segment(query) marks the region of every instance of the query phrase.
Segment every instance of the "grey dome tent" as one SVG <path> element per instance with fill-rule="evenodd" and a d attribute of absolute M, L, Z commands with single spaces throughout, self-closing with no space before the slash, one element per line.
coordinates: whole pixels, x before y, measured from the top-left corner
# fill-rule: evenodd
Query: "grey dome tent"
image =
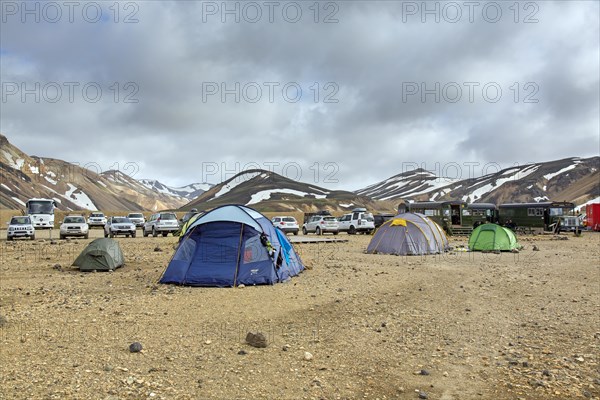
<path fill-rule="evenodd" d="M 80 268 L 80 271 L 108 271 L 113 270 L 124 265 L 124 257 L 118 242 L 112 239 L 106 238 L 98 238 L 90 243 L 81 253 L 73 263 L 72 265 Z"/>
<path fill-rule="evenodd" d="M 402 213 L 392 219 L 385 222 L 375 233 L 367 248 L 367 253 L 372 254 L 415 255 L 436 254 L 446 252 L 449 248 L 449 244 L 446 236 L 442 229 L 433 221 L 422 214 L 416 213 Z"/>

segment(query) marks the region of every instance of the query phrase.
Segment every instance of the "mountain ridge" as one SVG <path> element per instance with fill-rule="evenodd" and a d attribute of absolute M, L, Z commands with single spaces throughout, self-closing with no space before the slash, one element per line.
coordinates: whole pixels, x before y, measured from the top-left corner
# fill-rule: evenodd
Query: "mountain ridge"
<path fill-rule="evenodd" d="M 581 203 L 600 195 L 600 156 L 587 158 L 571 157 L 558 160 L 513 166 L 478 177 L 463 179 L 438 177 L 434 174 L 421 168 L 400 173 L 389 178 L 356 191 L 356 193 L 382 200 L 408 200 L 423 201 L 462 200 L 468 202 L 484 202 L 501 203 L 509 201 L 522 202 L 540 201 L 549 199 L 559 201 L 570 201 Z"/>

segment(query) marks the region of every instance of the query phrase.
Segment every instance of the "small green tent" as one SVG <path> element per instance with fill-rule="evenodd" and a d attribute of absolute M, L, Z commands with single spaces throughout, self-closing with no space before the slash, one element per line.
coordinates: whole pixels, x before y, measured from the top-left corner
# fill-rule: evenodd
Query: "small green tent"
<path fill-rule="evenodd" d="M 489 223 L 485 223 L 474 229 L 469 239 L 469 249 L 473 251 L 487 251 L 492 250 L 509 251 L 519 247 L 515 234 L 509 229 L 496 224 Z"/>
<path fill-rule="evenodd" d="M 124 259 L 123 254 L 119 245 L 115 240 L 107 238 L 100 238 L 91 242 L 82 252 L 77 258 L 72 265 L 80 268 L 80 271 L 110 271 L 115 269 L 124 265 Z"/>

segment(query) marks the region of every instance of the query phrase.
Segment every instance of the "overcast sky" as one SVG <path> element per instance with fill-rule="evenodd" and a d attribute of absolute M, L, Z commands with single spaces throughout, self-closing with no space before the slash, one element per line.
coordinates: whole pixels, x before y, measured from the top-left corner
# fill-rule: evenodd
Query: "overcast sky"
<path fill-rule="evenodd" d="M 599 36 L 599 5 L 598 1 L 462 2 L 341 1 L 337 2 L 161 2 L 3 2 L 0 41 L 2 94 L 0 131 L 27 154 L 57 158 L 103 169 L 119 168 L 139 178 L 154 178 L 173 187 L 206 180 L 215 184 L 241 170 L 257 166 L 324 187 L 354 190 L 420 165 L 441 176 L 447 165 L 464 165 L 463 177 L 488 165 L 506 166 L 576 156 L 599 155 Z"/>

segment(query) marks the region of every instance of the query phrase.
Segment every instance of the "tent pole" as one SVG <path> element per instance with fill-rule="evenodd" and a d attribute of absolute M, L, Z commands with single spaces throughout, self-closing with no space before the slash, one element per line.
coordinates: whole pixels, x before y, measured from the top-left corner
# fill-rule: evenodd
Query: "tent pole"
<path fill-rule="evenodd" d="M 244 224 L 242 223 L 241 222 L 240 237 L 238 248 L 237 261 L 236 268 L 234 276 L 234 281 L 233 286 L 236 287 L 237 285 L 237 278 L 239 270 L 240 261 L 241 253 L 241 249 L 243 236 L 243 232 Z"/>

